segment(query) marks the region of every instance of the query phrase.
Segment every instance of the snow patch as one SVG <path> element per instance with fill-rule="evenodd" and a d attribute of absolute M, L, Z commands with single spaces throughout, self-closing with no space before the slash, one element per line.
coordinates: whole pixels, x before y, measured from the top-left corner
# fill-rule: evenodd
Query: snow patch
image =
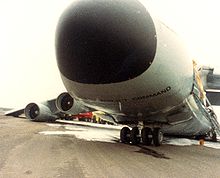
<path fill-rule="evenodd" d="M 97 128 L 97 126 L 93 128 L 92 127 L 88 127 L 76 125 L 62 124 L 47 124 L 48 126 L 53 127 L 57 129 L 62 128 L 66 129 L 66 131 L 47 131 L 39 132 L 39 134 L 48 135 L 73 135 L 78 138 L 81 139 L 89 141 L 93 141 L 108 142 L 115 143 L 115 140 L 119 140 L 119 130 L 117 129 L 113 130 L 111 126 L 110 129 L 103 129 L 103 127 L 99 128 Z M 98 125 L 100 124 L 95 124 Z"/>
<path fill-rule="evenodd" d="M 57 128 L 59 128 L 63 126 L 63 124 L 50 123 L 47 123 L 46 125 Z"/>
<path fill-rule="evenodd" d="M 171 145 L 182 146 L 198 145 L 199 145 L 199 141 L 197 140 L 188 139 L 182 138 L 167 138 L 167 141 L 166 139 L 165 144 Z M 214 142 L 208 141 L 204 141 L 204 146 L 211 148 L 220 149 L 220 142 Z"/>
<path fill-rule="evenodd" d="M 48 135 L 74 135 L 76 134 L 72 131 L 41 131 L 43 132 L 39 132 L 39 134 Z"/>
<path fill-rule="evenodd" d="M 114 143 L 118 141 L 119 141 L 120 135 L 120 128 L 122 128 L 122 126 L 118 126 L 104 125 L 96 124 L 93 128 L 94 123 L 83 123 L 83 127 L 81 122 L 75 121 L 68 121 L 67 124 L 58 124 L 60 123 L 54 124 L 47 124 L 47 125 L 56 129 L 66 129 L 63 131 L 56 130 L 54 131 L 47 131 L 39 132 L 40 134 L 47 135 L 73 135 L 79 139 L 81 139 L 89 141 L 94 141 L 107 142 Z M 182 146 L 199 145 L 199 141 L 197 140 L 182 138 L 176 138 L 166 137 L 164 143 L 164 144 L 171 145 Z M 216 142 L 204 141 L 204 146 L 217 149 L 220 149 L 220 142 L 214 143 Z M 220 139 L 220 137 L 217 138 Z"/>
<path fill-rule="evenodd" d="M 187 146 L 194 145 L 198 145 L 199 141 L 189 139 L 181 138 L 168 138 L 165 142 L 166 144 L 180 146 Z"/>

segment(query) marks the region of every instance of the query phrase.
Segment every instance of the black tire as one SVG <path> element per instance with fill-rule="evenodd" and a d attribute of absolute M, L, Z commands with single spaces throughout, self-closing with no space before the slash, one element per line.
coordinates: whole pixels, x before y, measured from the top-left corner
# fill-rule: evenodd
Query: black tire
<path fill-rule="evenodd" d="M 120 132 L 120 139 L 122 143 L 129 143 L 130 141 L 130 132 L 131 132 L 129 128 L 127 127 L 123 127 Z"/>
<path fill-rule="evenodd" d="M 143 128 L 141 132 L 142 142 L 143 144 L 148 146 L 151 145 L 153 138 L 153 136 L 152 129 L 148 127 L 144 127 L 146 128 Z"/>
<path fill-rule="evenodd" d="M 163 138 L 163 133 L 162 133 L 160 128 L 154 128 L 153 133 L 153 142 L 155 146 L 160 146 L 162 144 Z"/>
<path fill-rule="evenodd" d="M 130 136 L 131 143 L 134 145 L 136 145 L 140 143 L 139 131 L 138 127 L 133 127 L 135 128 L 132 128 Z"/>

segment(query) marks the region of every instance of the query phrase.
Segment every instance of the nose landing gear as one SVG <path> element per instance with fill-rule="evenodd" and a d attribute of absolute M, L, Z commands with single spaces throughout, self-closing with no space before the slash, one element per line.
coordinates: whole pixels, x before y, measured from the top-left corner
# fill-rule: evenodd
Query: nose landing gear
<path fill-rule="evenodd" d="M 131 141 L 131 144 L 136 145 L 140 143 L 142 139 L 142 142 L 143 144 L 148 146 L 152 144 L 152 140 L 155 146 L 159 146 L 162 144 L 163 138 L 163 133 L 162 133 L 160 128 L 158 127 L 156 127 L 152 129 L 149 127 L 143 127 L 145 128 L 141 129 L 141 133 L 140 135 L 140 131 L 138 127 L 134 127 L 130 130 L 131 129 L 127 127 L 123 127 L 121 130 L 120 134 L 120 138 L 122 143 L 130 143 Z"/>

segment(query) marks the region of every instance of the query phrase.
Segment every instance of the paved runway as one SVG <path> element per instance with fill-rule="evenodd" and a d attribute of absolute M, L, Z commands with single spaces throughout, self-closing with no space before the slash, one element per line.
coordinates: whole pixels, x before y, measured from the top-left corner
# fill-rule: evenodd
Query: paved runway
<path fill-rule="evenodd" d="M 0 116 L 0 178 L 21 177 L 47 178 L 58 177 L 90 177 L 94 178 L 105 177 L 153 177 L 158 178 L 169 177 L 184 177 L 188 178 L 203 177 L 209 177 L 216 178 L 220 177 L 220 149 L 209 148 L 202 146 L 174 146 L 165 144 L 160 147 L 146 146 L 141 145 L 137 146 L 128 145 L 118 142 L 118 138 L 111 135 L 110 133 L 119 134 L 119 129 L 114 129 L 102 128 L 96 132 L 102 137 L 101 133 L 107 133 L 108 139 L 112 136 L 112 142 L 99 141 L 95 140 L 91 141 L 80 139 L 66 132 L 66 128 L 61 124 L 53 125 L 42 123 L 31 122 L 25 119 L 4 116 Z M 85 131 L 86 126 L 74 126 L 71 131 L 84 132 L 88 135 L 93 134 L 94 130 L 87 128 Z M 48 132 L 64 132 L 67 134 L 42 134 Z"/>

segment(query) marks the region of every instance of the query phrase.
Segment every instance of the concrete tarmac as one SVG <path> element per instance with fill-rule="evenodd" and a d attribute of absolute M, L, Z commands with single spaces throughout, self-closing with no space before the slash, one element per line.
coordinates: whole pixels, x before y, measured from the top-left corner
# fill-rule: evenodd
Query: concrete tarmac
<path fill-rule="evenodd" d="M 105 178 L 124 177 L 128 178 L 131 177 L 137 178 L 138 177 L 163 178 L 167 177 L 171 178 L 182 177 L 189 178 L 202 177 L 220 178 L 220 150 L 209 148 L 202 146 L 174 146 L 165 144 L 159 147 L 139 145 L 135 146 L 119 143 L 121 142 L 112 143 L 89 141 L 78 139 L 72 135 L 43 135 L 38 133 L 55 129 L 44 123 L 31 122 L 25 119 L 4 116 L 0 115 L 0 178 L 21 178 L 25 177 L 36 178 L 53 178 L 60 177 L 68 178 L 72 177 L 81 178 L 97 178 L 101 177 Z M 65 128 L 59 127 L 58 130 L 62 131 Z"/>

